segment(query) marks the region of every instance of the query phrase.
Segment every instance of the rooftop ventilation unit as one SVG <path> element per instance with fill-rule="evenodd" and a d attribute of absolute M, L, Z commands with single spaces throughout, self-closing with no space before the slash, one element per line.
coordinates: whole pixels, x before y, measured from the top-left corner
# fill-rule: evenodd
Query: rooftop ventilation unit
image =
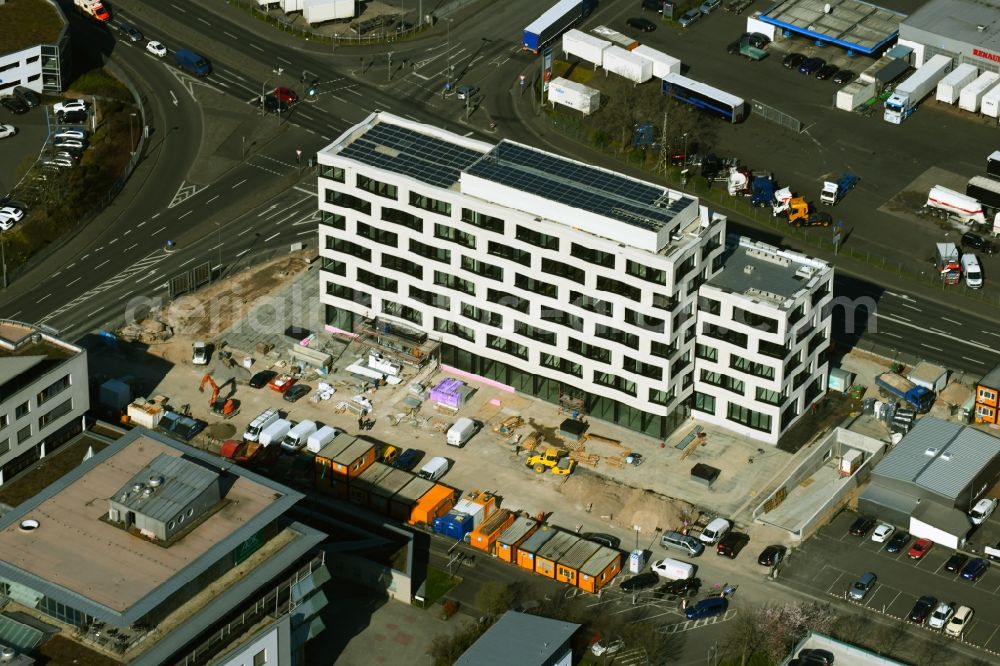
<path fill-rule="evenodd" d="M 947 461 L 951 460 L 952 456 L 953 455 L 949 452 L 944 452 L 946 453 L 942 453 L 939 457 L 939 460 L 946 461 Z"/>
<path fill-rule="evenodd" d="M 743 270 L 745 274 L 749 275 L 753 273 L 755 268 L 753 265 L 747 264 L 749 265 L 745 265 Z"/>
<path fill-rule="evenodd" d="M 930 447 L 925 450 L 925 456 L 930 457 L 934 457 L 938 455 L 939 449 L 934 447 Z"/>

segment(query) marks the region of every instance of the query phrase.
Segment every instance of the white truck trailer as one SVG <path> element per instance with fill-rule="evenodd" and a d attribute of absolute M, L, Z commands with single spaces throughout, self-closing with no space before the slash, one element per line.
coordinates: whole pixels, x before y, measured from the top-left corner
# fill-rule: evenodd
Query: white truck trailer
<path fill-rule="evenodd" d="M 602 65 L 605 50 L 611 46 L 611 42 L 588 34 L 577 29 L 572 29 L 563 34 L 562 45 L 564 53 L 567 58 L 573 56 L 590 63 L 596 68 Z"/>
<path fill-rule="evenodd" d="M 992 118 L 996 118 L 1000 117 L 1000 84 L 997 84 L 983 95 L 980 106 L 980 112 L 985 116 Z"/>
<path fill-rule="evenodd" d="M 560 77 L 551 80 L 547 94 L 549 100 L 553 105 L 557 103 L 577 110 L 587 115 L 598 109 L 600 105 L 600 91 L 576 82 Z"/>
<path fill-rule="evenodd" d="M 681 61 L 661 51 L 652 48 L 646 45 L 640 45 L 630 52 L 636 55 L 649 60 L 652 64 L 653 77 L 662 78 L 671 73 L 681 74 Z"/>
<path fill-rule="evenodd" d="M 912 75 L 897 87 L 892 94 L 885 102 L 884 120 L 894 124 L 900 124 L 914 112 L 919 102 L 931 92 L 949 71 L 952 65 L 952 59 L 941 54 L 934 56 Z"/>
<path fill-rule="evenodd" d="M 962 91 L 959 98 L 959 108 L 974 113 L 979 111 L 980 104 L 983 97 L 1000 79 L 1000 74 L 993 72 L 983 72 L 979 77 L 965 87 Z"/>
<path fill-rule="evenodd" d="M 604 53 L 603 67 L 605 71 L 617 74 L 637 83 L 642 83 L 652 79 L 652 62 L 616 45 L 611 45 Z"/>
<path fill-rule="evenodd" d="M 314 25 L 328 21 L 351 18 L 355 17 L 355 0 L 304 0 L 303 11 L 303 17 L 309 24 Z"/>
<path fill-rule="evenodd" d="M 876 95 L 876 83 L 857 80 L 848 84 L 837 92 L 835 104 L 837 109 L 848 111 L 852 111 L 857 108 Z"/>
<path fill-rule="evenodd" d="M 948 104 L 954 104 L 958 101 L 961 91 L 978 76 L 978 70 L 974 65 L 967 63 L 963 63 L 953 70 L 938 83 L 936 94 L 936 100 Z"/>

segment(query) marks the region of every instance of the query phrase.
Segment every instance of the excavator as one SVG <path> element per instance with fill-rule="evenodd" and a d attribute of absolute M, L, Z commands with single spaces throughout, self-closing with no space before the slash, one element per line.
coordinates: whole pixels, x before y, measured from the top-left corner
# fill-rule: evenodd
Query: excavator
<path fill-rule="evenodd" d="M 239 402 L 233 399 L 232 396 L 235 392 L 235 381 L 231 379 L 224 383 L 223 386 L 232 382 L 230 394 L 225 398 L 220 398 L 220 387 L 213 379 L 209 373 L 205 373 L 199 385 L 199 392 L 204 392 L 206 384 L 210 385 L 213 391 L 209 401 L 209 405 L 212 412 L 225 418 L 231 418 L 238 412 Z"/>

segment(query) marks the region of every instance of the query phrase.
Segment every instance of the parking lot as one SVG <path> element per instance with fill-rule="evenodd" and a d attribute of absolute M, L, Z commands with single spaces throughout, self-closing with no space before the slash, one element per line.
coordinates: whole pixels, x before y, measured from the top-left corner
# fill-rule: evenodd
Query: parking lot
<path fill-rule="evenodd" d="M 970 606 L 975 613 L 962 638 L 965 643 L 993 651 L 1000 651 L 1000 573 L 988 570 L 976 583 L 961 579 L 959 574 L 946 571 L 943 565 L 955 551 L 935 545 L 921 560 L 910 560 L 905 548 L 895 555 L 884 551 L 885 544 L 872 541 L 870 534 L 862 538 L 849 534 L 849 527 L 858 515 L 850 512 L 843 512 L 796 551 L 782 571 L 782 581 L 801 590 L 827 595 L 897 619 L 907 617 L 917 599 L 923 595 L 931 595 L 940 601 Z M 875 586 L 861 602 L 847 601 L 846 594 L 851 585 L 866 571 L 873 571 L 879 577 Z M 934 632 L 925 626 L 913 630 Z M 942 639 L 952 640 L 941 633 Z"/>

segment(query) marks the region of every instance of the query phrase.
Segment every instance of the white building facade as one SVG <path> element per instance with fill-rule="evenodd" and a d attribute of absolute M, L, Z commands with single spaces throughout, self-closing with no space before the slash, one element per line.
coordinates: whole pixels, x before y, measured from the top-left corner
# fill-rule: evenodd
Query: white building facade
<path fill-rule="evenodd" d="M 355 333 L 367 326 L 399 328 L 440 340 L 440 361 L 446 368 L 555 403 L 579 405 L 584 414 L 663 438 L 688 417 L 696 379 L 695 350 L 698 290 L 720 272 L 725 239 L 725 218 L 711 214 L 691 196 L 508 141 L 492 145 L 383 113 L 371 115 L 319 153 L 321 292 L 328 330 Z"/>
<path fill-rule="evenodd" d="M 11 50 L 0 53 L 0 96 L 7 96 L 15 86 L 24 86 L 38 92 L 61 92 L 68 81 L 71 59 L 69 25 L 58 3 L 53 0 L 43 0 L 44 3 L 51 6 L 51 34 L 56 37 L 51 41 L 43 43 L 0 44 L 0 48 L 11 48 Z"/>
<path fill-rule="evenodd" d="M 825 262 L 747 239 L 729 236 L 724 270 L 700 287 L 695 388 L 692 404 L 693 417 L 723 426 L 759 441 L 774 444 L 827 388 L 829 365 L 824 354 L 830 345 L 833 268 Z"/>

